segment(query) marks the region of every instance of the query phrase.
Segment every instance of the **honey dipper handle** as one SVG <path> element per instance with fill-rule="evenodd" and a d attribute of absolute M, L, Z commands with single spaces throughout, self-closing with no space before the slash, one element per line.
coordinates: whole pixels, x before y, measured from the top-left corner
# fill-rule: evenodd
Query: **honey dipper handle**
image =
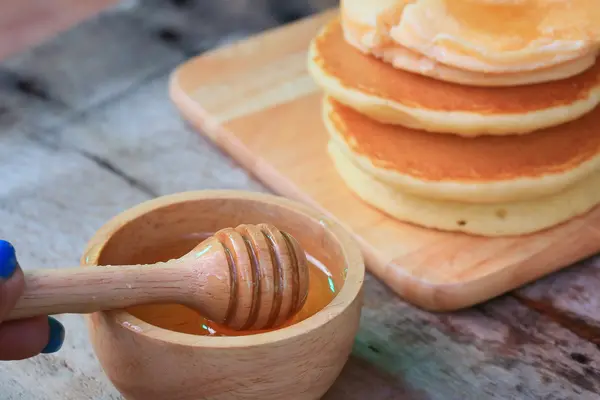
<path fill-rule="evenodd" d="M 185 292 L 186 271 L 169 263 L 128 266 L 101 266 L 97 267 L 41 270 L 25 272 L 25 290 L 15 307 L 9 314 L 8 320 L 20 319 L 37 316 L 68 313 L 85 314 L 103 310 L 118 309 L 139 304 L 178 301 Z"/>

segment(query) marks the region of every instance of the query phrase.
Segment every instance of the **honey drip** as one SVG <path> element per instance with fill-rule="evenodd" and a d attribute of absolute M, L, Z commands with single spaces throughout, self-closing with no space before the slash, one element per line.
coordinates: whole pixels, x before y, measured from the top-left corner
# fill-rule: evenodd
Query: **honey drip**
<path fill-rule="evenodd" d="M 529 43 L 539 40 L 545 40 L 546 44 L 556 40 L 591 41 L 598 42 L 600 32 L 596 22 L 600 14 L 600 9 L 597 0 L 573 0 L 569 1 L 537 0 L 443 0 L 447 16 L 464 28 L 469 35 L 478 42 L 482 40 L 489 45 L 501 47 L 496 50 L 513 51 L 518 50 L 524 47 Z"/>
<path fill-rule="evenodd" d="M 130 307 L 126 310 L 136 317 L 150 324 L 161 328 L 183 333 L 208 336 L 239 336 L 259 333 L 265 331 L 235 331 L 227 328 L 205 318 L 196 311 L 188 307 L 177 304 L 162 304 L 158 305 L 145 305 Z M 306 319 L 315 314 L 329 304 L 336 294 L 336 288 L 331 274 L 324 265 L 308 255 L 309 265 L 309 292 L 305 305 L 299 312 L 283 325 L 283 327 L 294 324 Z M 172 242 L 150 248 L 133 255 L 124 262 L 128 264 L 141 264 L 158 262 L 180 257 L 192 249 L 209 234 L 198 234 L 188 236 Z"/>

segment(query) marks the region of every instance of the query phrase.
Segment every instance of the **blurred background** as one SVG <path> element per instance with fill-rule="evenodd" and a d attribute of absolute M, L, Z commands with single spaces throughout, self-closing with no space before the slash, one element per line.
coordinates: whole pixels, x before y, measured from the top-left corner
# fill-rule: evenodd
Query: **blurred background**
<path fill-rule="evenodd" d="M 216 25 L 221 29 L 223 37 L 231 35 L 241 36 L 302 17 L 315 11 L 337 4 L 337 0 L 2 0 L 0 6 L 0 61 L 42 42 L 47 38 L 70 28 L 80 22 L 91 17 L 100 12 L 108 11 L 112 8 L 128 8 L 149 5 L 153 3 L 164 3 L 161 8 L 162 15 L 154 15 L 153 18 L 165 24 L 172 23 L 172 31 L 177 32 L 177 21 L 168 13 L 169 8 L 178 9 L 184 8 L 193 16 L 192 20 L 198 25 L 198 36 L 193 39 L 202 41 L 202 24 L 210 25 L 212 31 Z M 192 50 L 196 52 L 211 44 L 199 43 Z"/>

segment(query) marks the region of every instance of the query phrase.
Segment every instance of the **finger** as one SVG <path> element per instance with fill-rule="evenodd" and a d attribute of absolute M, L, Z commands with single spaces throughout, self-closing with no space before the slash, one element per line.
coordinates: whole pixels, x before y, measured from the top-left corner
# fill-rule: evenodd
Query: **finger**
<path fill-rule="evenodd" d="M 61 349 L 64 342 L 65 336 L 65 328 L 59 321 L 52 317 L 48 317 L 49 333 L 47 344 L 41 352 L 45 354 L 55 353 Z"/>
<path fill-rule="evenodd" d="M 13 309 L 17 301 L 23 292 L 24 286 L 24 276 L 22 271 L 18 264 L 13 246 L 8 241 L 0 240 L 0 323 L 7 316 L 9 311 Z"/>
<path fill-rule="evenodd" d="M 17 263 L 16 254 L 14 248 L 11 243 L 4 240 L 0 240 L 0 279 L 7 279 L 11 277 L 15 271 L 17 267 Z"/>
<path fill-rule="evenodd" d="M 0 324 L 0 360 L 20 360 L 32 357 L 41 353 L 48 343 L 50 335 L 50 326 L 47 317 L 35 317 L 37 318 L 7 322 Z"/>
<path fill-rule="evenodd" d="M 24 276 L 22 271 L 19 267 L 13 275 L 7 280 L 3 282 L 0 279 L 0 324 L 8 316 L 10 311 L 14 308 L 24 289 Z"/>
<path fill-rule="evenodd" d="M 54 353 L 60 350 L 64 342 L 65 334 L 64 326 L 57 320 L 51 317 L 37 317 L 29 319 L 13 321 L 0 325 L 0 360 L 20 360 L 35 356 L 41 353 L 47 354 Z"/>

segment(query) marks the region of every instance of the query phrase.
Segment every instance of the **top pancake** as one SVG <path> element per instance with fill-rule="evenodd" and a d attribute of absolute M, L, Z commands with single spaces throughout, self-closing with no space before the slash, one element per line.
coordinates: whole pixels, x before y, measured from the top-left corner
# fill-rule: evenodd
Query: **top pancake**
<path fill-rule="evenodd" d="M 514 137 L 491 137 L 463 138 L 453 135 L 442 135 L 379 123 L 328 97 L 324 104 L 324 116 L 327 128 L 335 141 L 363 168 L 381 180 L 410 192 L 427 197 L 468 202 L 490 202 L 522 200 L 556 193 L 600 168 L 600 107 L 578 120 L 531 134 Z"/>
<path fill-rule="evenodd" d="M 564 80 L 516 87 L 487 88 L 459 85 L 437 80 L 398 69 L 372 56 L 363 54 L 345 41 L 339 20 L 335 19 L 328 24 L 312 42 L 309 60 L 309 71 L 327 93 L 341 102 L 379 121 L 433 132 L 450 133 L 466 136 L 491 135 L 505 135 L 527 133 L 576 119 L 588 112 L 600 103 L 600 62 L 580 75 Z"/>
<path fill-rule="evenodd" d="M 397 7 L 402 7 L 401 16 L 391 28 L 390 35 L 395 42 L 442 63 L 463 69 L 485 72 L 502 72 L 531 71 L 555 65 L 584 56 L 597 53 L 600 37 L 600 28 L 597 22 L 600 18 L 600 2 L 595 0 L 398 0 Z"/>
<path fill-rule="evenodd" d="M 508 71 L 506 65 L 493 65 L 492 71 L 474 71 L 445 64 L 436 59 L 427 56 L 397 42 L 391 36 L 392 31 L 397 33 L 401 26 L 406 29 L 406 24 L 402 17 L 405 5 L 409 9 L 414 5 L 409 5 L 407 0 L 371 0 L 367 3 L 363 0 L 342 0 L 340 5 L 342 26 L 346 41 L 364 53 L 372 54 L 397 68 L 441 80 L 465 85 L 494 87 L 495 86 L 513 86 L 533 84 L 564 79 L 578 75 L 595 64 L 597 51 L 591 51 L 571 60 L 556 64 L 556 58 L 552 57 L 553 64 L 549 66 L 540 66 L 534 70 L 524 67 L 519 70 L 518 64 Z M 449 49 L 445 48 L 438 55 L 444 56 L 449 54 Z M 477 54 L 467 55 L 463 57 L 479 59 Z M 552 52 L 545 52 L 544 57 L 552 56 Z M 448 57 L 442 57 L 443 61 Z"/>

